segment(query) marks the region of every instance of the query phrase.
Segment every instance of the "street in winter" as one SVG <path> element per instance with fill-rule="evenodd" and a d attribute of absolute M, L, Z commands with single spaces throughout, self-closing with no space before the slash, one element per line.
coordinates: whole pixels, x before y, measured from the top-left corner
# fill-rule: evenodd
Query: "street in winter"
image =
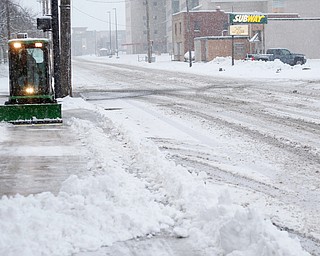
<path fill-rule="evenodd" d="M 138 55 L 122 55 L 118 58 L 87 56 L 73 58 L 72 67 L 73 96 L 57 99 L 62 106 L 63 123 L 52 125 L 18 125 L 0 123 L 0 255 L 16 256 L 61 255 L 93 256 L 108 255 L 200 255 L 256 256 L 279 255 L 287 256 L 320 255 L 320 185 L 319 130 L 320 61 L 311 59 L 304 65 L 290 66 L 279 61 L 266 62 L 237 60 L 232 67 L 230 58 L 217 58 L 207 63 L 196 63 L 190 68 L 187 62 L 173 62 L 168 54 L 157 55 L 154 63 L 141 62 Z M 8 65 L 0 64 L 0 100 L 3 105 L 8 96 Z"/>

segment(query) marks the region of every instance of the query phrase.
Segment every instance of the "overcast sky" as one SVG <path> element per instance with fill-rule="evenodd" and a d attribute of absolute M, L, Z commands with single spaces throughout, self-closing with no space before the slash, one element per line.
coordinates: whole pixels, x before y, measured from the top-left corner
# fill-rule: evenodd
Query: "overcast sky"
<path fill-rule="evenodd" d="M 115 10 L 112 8 L 116 8 L 118 25 L 118 30 L 125 30 L 125 0 L 71 0 L 72 9 L 72 27 L 88 27 L 89 30 L 109 30 L 109 17 L 108 11 L 111 11 L 111 18 L 112 30 L 115 30 Z M 41 0 L 16 0 L 23 6 L 30 7 L 41 16 L 42 12 L 41 4 L 38 2 Z"/>

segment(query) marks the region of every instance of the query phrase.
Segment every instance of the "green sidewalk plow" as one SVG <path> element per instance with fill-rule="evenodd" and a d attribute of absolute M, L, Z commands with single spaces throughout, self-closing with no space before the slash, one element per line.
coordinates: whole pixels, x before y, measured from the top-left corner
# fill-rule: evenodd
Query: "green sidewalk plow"
<path fill-rule="evenodd" d="M 0 121 L 8 122 L 15 124 L 37 124 L 42 123 L 40 124 L 51 123 L 62 123 L 61 104 L 51 103 L 53 104 L 23 104 L 21 105 L 17 104 L 0 106 Z"/>

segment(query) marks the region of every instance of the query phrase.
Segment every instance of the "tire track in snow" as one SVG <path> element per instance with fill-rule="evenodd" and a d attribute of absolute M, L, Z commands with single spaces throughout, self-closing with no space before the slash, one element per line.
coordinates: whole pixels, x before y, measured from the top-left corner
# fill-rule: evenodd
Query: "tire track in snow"
<path fill-rule="evenodd" d="M 303 196 L 292 191 L 285 190 L 275 185 L 253 179 L 253 178 L 230 172 L 214 165 L 214 160 L 210 159 L 210 155 L 204 155 L 203 152 L 198 153 L 198 150 L 194 150 L 194 145 L 190 145 L 190 147 L 186 144 L 180 145 L 177 142 L 159 138 L 149 138 L 157 144 L 162 151 L 166 152 L 168 159 L 172 160 L 181 165 L 189 169 L 190 172 L 198 173 L 203 171 L 207 173 L 207 177 L 206 182 L 227 184 L 257 192 L 271 197 L 281 201 L 286 204 L 291 204 L 298 205 L 305 200 Z M 312 235 L 285 226 L 285 223 L 280 223 L 277 219 L 273 219 L 271 222 L 281 230 L 284 230 L 293 235 L 299 237 L 304 248 L 310 253 L 315 256 L 320 254 L 320 240 Z M 320 197 L 315 197 L 316 201 L 312 202 L 316 205 L 320 204 Z"/>
<path fill-rule="evenodd" d="M 225 118 L 220 115 L 210 115 L 207 110 L 211 110 L 217 107 L 223 111 L 237 113 L 241 116 L 251 118 L 261 125 L 261 121 L 270 123 L 271 128 L 274 124 L 283 125 L 283 133 L 286 126 L 291 132 L 296 128 L 298 133 L 303 130 L 307 130 L 310 134 L 319 132 L 317 123 L 298 118 L 304 112 L 294 111 L 294 107 L 299 108 L 289 102 L 293 95 L 299 100 L 299 96 L 305 96 L 306 94 L 301 95 L 293 94 L 291 90 L 287 92 L 280 90 L 280 97 L 272 103 L 272 94 L 268 100 L 260 99 L 258 91 L 263 91 L 262 85 L 255 86 L 253 82 L 238 81 L 223 79 L 217 79 L 210 77 L 182 74 L 174 73 L 175 77 L 172 77 L 172 72 L 162 71 L 118 65 L 119 69 L 123 67 L 129 70 L 136 69 L 141 71 L 139 78 L 134 75 L 139 73 L 131 72 L 118 79 L 130 85 L 131 90 L 138 88 L 154 92 L 147 95 L 141 95 L 138 99 L 159 107 L 165 111 L 169 111 L 171 116 L 177 115 L 181 118 L 192 119 L 200 122 L 204 120 L 208 127 L 211 125 L 218 129 L 226 129 L 246 138 L 254 140 L 279 150 L 265 152 L 270 155 L 276 153 L 282 158 L 285 154 L 288 164 L 283 170 L 289 170 L 293 167 L 299 166 L 306 171 L 305 175 L 309 176 L 311 183 L 313 178 L 318 179 L 313 172 L 319 165 L 319 158 L 316 150 L 306 144 L 300 143 L 284 136 L 279 136 L 278 130 L 266 132 L 262 129 L 254 129 L 249 125 L 242 125 L 229 118 Z M 274 186 L 234 174 L 205 162 L 201 161 L 194 155 L 184 155 L 183 150 L 179 149 L 168 154 L 179 163 L 183 163 L 191 168 L 200 166 L 211 170 L 211 180 L 219 179 L 224 182 L 229 182 L 238 186 L 251 187 L 263 193 L 278 196 L 285 201 L 289 200 L 294 203 L 302 204 L 309 203 L 317 206 L 317 196 L 307 200 L 303 197 L 313 192 L 307 189 L 297 196 L 291 191 L 282 188 L 281 183 Z M 315 229 L 306 231 L 307 235 L 299 235 L 306 238 L 308 244 L 318 240 L 307 234 L 313 232 L 320 233 L 314 221 Z M 172 91 L 172 83 L 174 88 L 186 88 L 188 90 Z M 248 95 L 245 89 L 250 87 L 254 89 L 252 93 Z M 278 113 L 266 111 L 266 107 L 276 109 Z M 316 221 L 318 215 L 316 209 L 313 213 Z M 301 234 L 301 232 L 291 230 L 291 233 Z M 283 179 L 285 182 L 287 173 L 283 173 Z M 286 107 L 282 115 L 279 111 Z M 100 93 L 108 93 L 109 90 L 102 91 Z M 287 109 L 287 101 L 291 105 Z M 308 169 L 303 166 L 309 164 Z M 266 96 L 268 90 L 264 90 Z M 161 149 L 161 143 L 157 143 Z M 286 103 L 282 101 L 285 97 Z M 162 90 L 158 90 L 160 85 Z M 129 88 L 125 86 L 124 90 Z"/>

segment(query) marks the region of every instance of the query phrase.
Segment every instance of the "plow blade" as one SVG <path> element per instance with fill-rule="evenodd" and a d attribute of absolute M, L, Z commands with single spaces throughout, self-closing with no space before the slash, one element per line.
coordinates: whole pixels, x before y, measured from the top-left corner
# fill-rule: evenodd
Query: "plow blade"
<path fill-rule="evenodd" d="M 53 103 L 51 104 L 22 104 L 8 105 L 0 106 L 0 121 L 8 122 L 15 124 L 35 124 L 58 123 L 62 123 L 61 105 Z"/>

